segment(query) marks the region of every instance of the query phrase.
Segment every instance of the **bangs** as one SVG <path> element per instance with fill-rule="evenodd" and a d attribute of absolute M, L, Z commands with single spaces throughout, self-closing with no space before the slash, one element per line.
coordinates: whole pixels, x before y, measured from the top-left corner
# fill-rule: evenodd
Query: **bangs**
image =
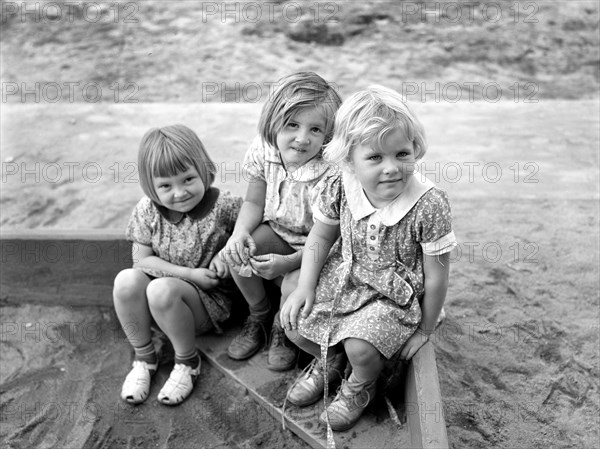
<path fill-rule="evenodd" d="M 375 149 L 381 150 L 385 138 L 388 133 L 394 130 L 399 130 L 409 141 L 414 143 L 415 139 L 415 131 L 414 124 L 405 116 L 398 114 L 391 114 L 393 117 L 373 117 L 366 122 L 364 127 L 361 127 L 350 133 L 353 142 L 352 147 L 359 145 L 368 145 Z"/>
<path fill-rule="evenodd" d="M 162 146 L 158 150 L 153 153 L 150 162 L 150 168 L 153 177 L 163 177 L 174 176 L 189 169 L 191 167 L 195 167 L 195 165 L 186 152 L 181 150 L 177 145 L 173 145 L 165 139 Z"/>

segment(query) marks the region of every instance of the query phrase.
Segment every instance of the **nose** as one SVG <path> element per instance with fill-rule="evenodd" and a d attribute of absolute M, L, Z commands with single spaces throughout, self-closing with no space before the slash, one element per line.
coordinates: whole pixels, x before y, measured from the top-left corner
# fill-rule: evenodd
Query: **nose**
<path fill-rule="evenodd" d="M 295 141 L 300 144 L 304 144 L 306 145 L 310 143 L 309 135 L 307 130 L 298 129 L 298 130 L 295 136 Z"/>
<path fill-rule="evenodd" d="M 398 162 L 394 161 L 390 161 L 385 164 L 383 171 L 386 174 L 391 174 L 396 173 L 400 171 L 400 165 Z"/>
<path fill-rule="evenodd" d="M 180 198 L 185 196 L 186 194 L 186 190 L 184 186 L 176 186 L 174 190 L 173 194 L 175 198 Z"/>

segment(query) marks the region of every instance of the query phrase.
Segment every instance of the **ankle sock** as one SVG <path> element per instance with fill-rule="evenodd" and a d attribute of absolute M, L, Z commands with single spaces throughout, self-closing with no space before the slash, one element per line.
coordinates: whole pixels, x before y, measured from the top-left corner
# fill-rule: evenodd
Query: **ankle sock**
<path fill-rule="evenodd" d="M 200 362 L 200 358 L 198 353 L 195 349 L 189 353 L 181 355 L 176 353 L 175 356 L 175 364 L 183 364 L 191 367 L 192 368 L 196 368 Z"/>
<path fill-rule="evenodd" d="M 135 359 L 139 361 L 143 361 L 149 364 L 157 364 L 157 358 L 154 346 L 151 340 L 147 344 L 137 347 L 133 347 L 135 354 Z"/>
<path fill-rule="evenodd" d="M 348 381 L 349 387 L 355 391 L 357 391 L 361 389 L 375 381 L 377 379 L 362 380 L 358 378 L 357 377 L 353 371 L 350 375 L 348 379 Z"/>
<path fill-rule="evenodd" d="M 271 305 L 268 297 L 266 295 L 260 302 L 254 305 L 249 305 L 250 315 L 252 316 L 260 321 L 267 321 L 269 317 L 271 309 Z"/>

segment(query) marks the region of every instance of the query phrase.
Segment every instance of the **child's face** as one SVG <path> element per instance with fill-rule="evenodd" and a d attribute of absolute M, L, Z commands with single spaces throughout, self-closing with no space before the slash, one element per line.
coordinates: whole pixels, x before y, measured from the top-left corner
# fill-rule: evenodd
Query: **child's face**
<path fill-rule="evenodd" d="M 325 119 L 320 111 L 316 108 L 304 108 L 294 114 L 288 124 L 281 129 L 277 134 L 276 139 L 277 146 L 284 164 L 288 170 L 293 170 L 303 165 L 316 156 L 321 150 L 325 137 Z"/>
<path fill-rule="evenodd" d="M 204 184 L 195 168 L 192 167 L 184 172 L 181 172 L 173 176 L 161 177 L 154 177 L 153 184 L 156 193 L 162 205 L 167 208 L 179 212 L 186 213 L 192 210 L 202 199 L 205 193 L 205 188 Z"/>
<path fill-rule="evenodd" d="M 382 141 L 381 148 L 375 148 L 369 144 L 356 146 L 351 154 L 350 166 L 351 170 L 359 180 L 368 199 L 374 207 L 381 208 L 390 203 L 405 191 L 408 182 L 413 175 L 416 158 L 414 151 L 413 142 L 409 141 L 401 130 L 396 129 L 389 132 Z"/>

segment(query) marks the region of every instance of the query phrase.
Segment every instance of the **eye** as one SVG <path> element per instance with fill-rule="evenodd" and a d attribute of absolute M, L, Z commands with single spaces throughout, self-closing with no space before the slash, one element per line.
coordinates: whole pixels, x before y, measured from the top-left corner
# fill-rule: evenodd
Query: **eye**
<path fill-rule="evenodd" d="M 321 128 L 317 127 L 313 127 L 311 130 L 312 132 L 317 133 L 321 133 L 323 132 Z"/>
<path fill-rule="evenodd" d="M 403 150 L 399 152 L 398 151 L 397 157 L 400 158 L 404 158 L 410 155 L 410 152 Z"/>
<path fill-rule="evenodd" d="M 166 183 L 159 183 L 158 185 L 158 189 L 164 190 L 169 188 L 170 186 L 170 184 Z"/>
<path fill-rule="evenodd" d="M 369 155 L 367 159 L 373 161 L 377 161 L 381 160 L 381 155 L 375 154 Z"/>
<path fill-rule="evenodd" d="M 185 181 L 187 183 L 193 182 L 196 178 L 196 176 L 190 176 L 186 178 Z"/>
<path fill-rule="evenodd" d="M 294 122 L 289 122 L 287 126 L 294 129 L 298 127 L 298 124 Z"/>

